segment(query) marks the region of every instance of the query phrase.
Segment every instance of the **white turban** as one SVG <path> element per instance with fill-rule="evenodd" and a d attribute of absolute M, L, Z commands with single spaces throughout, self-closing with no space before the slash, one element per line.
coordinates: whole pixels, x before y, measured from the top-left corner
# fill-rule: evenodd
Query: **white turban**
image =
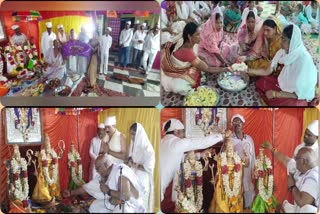
<path fill-rule="evenodd" d="M 15 30 L 19 28 L 19 26 L 18 25 L 14 25 L 11 27 L 13 31 L 14 30 Z"/>
<path fill-rule="evenodd" d="M 243 116 L 239 114 L 237 114 L 233 115 L 233 117 L 231 119 L 231 123 L 235 118 L 239 118 L 244 124 L 245 122 L 245 120 Z"/>
<path fill-rule="evenodd" d="M 141 21 L 137 20 L 136 19 L 135 24 L 140 24 L 140 22 Z"/>
<path fill-rule="evenodd" d="M 143 23 L 142 26 L 146 27 L 146 23 Z"/>
<path fill-rule="evenodd" d="M 46 25 L 47 28 L 52 28 L 52 23 L 51 22 L 47 22 Z"/>
<path fill-rule="evenodd" d="M 106 118 L 105 122 L 105 126 L 109 126 L 116 125 L 116 117 L 114 116 L 110 116 Z"/>
<path fill-rule="evenodd" d="M 318 122 L 319 122 L 318 120 L 314 120 L 312 123 L 311 122 L 307 128 L 307 130 L 308 128 L 310 132 L 311 131 L 315 136 L 319 136 L 319 127 Z"/>
<path fill-rule="evenodd" d="M 162 32 L 161 35 L 161 45 L 166 44 L 166 43 L 171 41 L 171 34 L 168 32 Z"/>
<path fill-rule="evenodd" d="M 107 27 L 107 29 L 110 31 L 108 32 L 112 32 L 112 28 L 111 27 Z"/>
<path fill-rule="evenodd" d="M 64 29 L 63 25 L 58 25 L 57 28 L 60 29 L 60 28 Z"/>
<path fill-rule="evenodd" d="M 130 25 L 131 25 L 131 21 L 127 21 L 126 23 Z"/>
<path fill-rule="evenodd" d="M 100 123 L 98 126 L 99 129 L 104 129 L 105 128 L 105 124 L 104 123 Z"/>
<path fill-rule="evenodd" d="M 177 130 L 184 129 L 184 126 L 181 121 L 173 118 L 171 119 L 170 119 L 163 124 L 163 129 L 166 133 L 167 132 L 173 131 L 177 129 Z M 165 126 L 170 120 L 171 122 L 170 127 L 166 130 L 165 131 Z"/>

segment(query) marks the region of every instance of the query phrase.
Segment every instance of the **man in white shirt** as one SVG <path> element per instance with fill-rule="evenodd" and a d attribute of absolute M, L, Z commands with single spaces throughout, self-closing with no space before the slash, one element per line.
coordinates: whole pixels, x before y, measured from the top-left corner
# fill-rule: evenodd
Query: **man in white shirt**
<path fill-rule="evenodd" d="M 159 25 L 156 25 L 153 30 L 150 31 L 146 37 L 143 49 L 144 53 L 143 52 L 142 63 L 141 61 L 144 71 L 145 69 L 146 73 L 147 75 L 150 71 L 152 67 L 157 54 L 160 49 L 160 38 Z M 147 61 L 149 62 L 147 66 Z"/>
<path fill-rule="evenodd" d="M 46 25 L 47 31 L 46 31 L 42 33 L 41 44 L 41 51 L 44 58 L 45 58 L 45 54 L 47 53 L 48 49 L 53 47 L 53 42 L 56 38 L 56 34 L 53 32 L 52 31 L 52 24 L 51 22 L 47 22 Z"/>
<path fill-rule="evenodd" d="M 146 28 L 146 23 L 144 23 L 140 25 L 138 30 L 134 33 L 132 40 L 133 40 L 133 58 L 132 63 L 133 61 L 133 67 L 134 67 L 138 69 L 139 65 L 140 66 L 143 49 L 144 41 L 146 36 L 146 32 L 144 30 L 145 26 Z"/>
<path fill-rule="evenodd" d="M 294 199 L 294 204 L 290 204 L 286 199 L 283 203 L 283 208 L 286 213 L 316 213 L 319 205 L 320 192 L 319 173 L 319 167 L 317 162 L 318 156 L 312 148 L 308 147 L 302 147 L 295 156 L 294 158 L 297 167 L 297 171 L 293 174 L 290 173 L 288 177 L 288 190 L 291 191 Z"/>
<path fill-rule="evenodd" d="M 120 34 L 119 45 L 118 58 L 118 62 L 121 67 L 127 67 L 129 60 L 129 49 L 130 43 L 132 39 L 133 33 L 131 28 L 130 30 L 131 21 L 127 21 L 125 27 L 121 32 Z M 123 56 L 123 61 L 122 59 Z"/>
<path fill-rule="evenodd" d="M 131 67 L 135 67 L 132 65 L 134 65 L 133 54 L 133 49 L 134 49 L 133 47 L 134 43 L 133 38 L 130 43 L 129 50 L 129 63 Z M 139 20 L 135 20 L 132 30 L 133 34 L 133 36 L 138 29 L 140 24 L 140 21 Z"/>
<path fill-rule="evenodd" d="M 224 138 L 223 134 L 216 134 L 205 137 L 189 139 L 184 137 L 185 130 L 184 129 L 184 125 L 178 120 L 172 118 L 165 122 L 163 128 L 166 134 L 161 140 L 160 145 L 160 177 L 161 197 L 161 201 L 163 201 L 166 189 L 169 185 L 176 175 L 176 173 L 179 169 L 180 164 L 184 158 L 184 153 L 195 150 L 205 149 L 214 145 L 223 140 Z M 177 200 L 177 194 L 173 186 L 172 194 L 171 198 L 173 202 Z M 205 157 L 210 150 L 207 150 L 201 155 Z M 230 136 L 231 131 L 227 131 L 226 136 Z"/>
<path fill-rule="evenodd" d="M 64 30 L 64 28 L 62 24 L 61 24 L 57 26 L 59 32 L 58 33 L 58 39 L 61 43 L 62 44 L 66 43 L 68 40 L 67 36 Z"/>
<path fill-rule="evenodd" d="M 105 130 L 105 126 L 104 123 L 100 123 L 98 126 L 98 135 L 91 140 L 91 143 L 89 152 L 90 158 L 91 156 L 90 168 L 89 173 L 90 171 L 89 179 L 91 180 L 95 178 L 97 174 L 97 172 L 95 168 L 95 162 L 100 153 L 103 153 L 103 148 L 105 147 L 101 144 L 103 143 L 102 140 L 106 134 Z"/>
<path fill-rule="evenodd" d="M 100 70 L 100 74 L 104 73 L 106 76 L 108 72 L 108 68 L 109 52 L 110 47 L 111 49 L 112 43 L 112 38 L 110 35 L 111 31 L 112 33 L 112 29 L 111 27 L 107 27 L 105 31 L 105 35 L 102 36 L 101 41 L 101 57 Z"/>
<path fill-rule="evenodd" d="M 27 44 L 27 38 L 25 34 L 21 33 L 20 28 L 18 25 L 14 25 L 10 28 L 15 31 L 14 35 L 10 38 L 10 41 L 12 46 L 16 45 L 23 46 Z"/>
<path fill-rule="evenodd" d="M 294 152 L 293 157 L 297 155 L 300 149 L 304 147 L 309 147 L 313 150 L 314 150 L 318 158 L 319 156 L 319 145 L 318 141 L 319 129 L 318 124 L 319 126 L 319 122 L 318 120 L 314 120 L 314 121 L 310 123 L 308 127 L 306 129 L 304 135 L 304 142 L 300 144 L 296 147 Z M 267 142 L 262 145 L 262 146 L 268 149 L 272 152 L 273 152 L 275 156 L 287 169 L 287 174 L 291 173 L 293 175 L 296 171 L 297 173 L 296 161 L 294 161 L 294 158 L 290 158 L 287 156 L 281 153 L 276 149 L 272 147 L 273 146 L 269 143 Z"/>

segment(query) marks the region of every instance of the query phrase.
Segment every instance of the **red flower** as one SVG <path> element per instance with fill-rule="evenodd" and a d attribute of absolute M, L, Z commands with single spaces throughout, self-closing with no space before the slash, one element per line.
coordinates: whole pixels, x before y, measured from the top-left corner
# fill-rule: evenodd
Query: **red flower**
<path fill-rule="evenodd" d="M 16 64 L 12 61 L 10 61 L 10 64 L 12 65 Z"/>
<path fill-rule="evenodd" d="M 83 164 L 81 163 L 81 159 L 78 159 L 77 162 L 78 166 L 79 165 Z"/>
<path fill-rule="evenodd" d="M 53 158 L 52 160 L 52 164 L 56 164 L 57 162 L 57 158 Z"/>
<path fill-rule="evenodd" d="M 272 170 L 273 169 L 269 168 L 267 170 L 268 175 L 271 175 L 272 174 Z"/>
<path fill-rule="evenodd" d="M 64 198 L 66 199 L 62 199 L 61 203 L 65 205 L 71 205 L 72 203 L 70 199 L 68 198 Z"/>
<path fill-rule="evenodd" d="M 20 174 L 17 173 L 13 174 L 13 178 L 14 180 L 18 180 L 19 179 L 19 175 Z"/>
<path fill-rule="evenodd" d="M 49 166 L 48 165 L 48 164 L 47 160 L 43 160 L 42 162 L 42 166 L 45 167 Z"/>
<path fill-rule="evenodd" d="M 73 161 L 70 162 L 71 167 L 75 167 L 75 162 Z"/>
<path fill-rule="evenodd" d="M 264 171 L 263 170 L 259 170 L 258 173 L 258 177 L 263 178 L 264 176 Z"/>
<path fill-rule="evenodd" d="M 203 177 L 201 176 L 199 177 L 197 177 L 196 180 L 196 184 L 198 185 L 202 185 L 203 183 Z"/>
<path fill-rule="evenodd" d="M 222 174 L 228 174 L 228 169 L 227 165 L 223 165 L 225 166 L 222 166 L 221 170 Z"/>
<path fill-rule="evenodd" d="M 8 60 L 11 61 L 13 59 L 10 55 L 10 57 L 8 57 Z"/>
<path fill-rule="evenodd" d="M 188 179 L 186 180 L 185 181 L 185 187 L 187 188 L 191 187 L 191 181 L 192 180 Z"/>
<path fill-rule="evenodd" d="M 236 171 L 234 172 L 239 172 L 241 167 L 240 164 L 236 164 L 234 170 Z"/>
<path fill-rule="evenodd" d="M 28 175 L 27 171 L 22 171 L 22 176 L 23 178 L 27 178 L 28 176 Z"/>
<path fill-rule="evenodd" d="M 23 200 L 22 203 L 24 208 L 28 207 L 28 200 Z"/>

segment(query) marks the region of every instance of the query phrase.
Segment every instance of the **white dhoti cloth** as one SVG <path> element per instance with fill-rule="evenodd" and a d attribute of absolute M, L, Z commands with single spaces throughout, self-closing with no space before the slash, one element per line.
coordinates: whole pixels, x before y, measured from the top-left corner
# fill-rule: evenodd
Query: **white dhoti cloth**
<path fill-rule="evenodd" d="M 49 64 L 49 65 L 43 75 L 49 79 L 53 79 L 57 78 L 61 80 L 64 76 L 66 72 L 66 67 L 63 63 L 63 58 L 61 53 L 59 53 L 56 57 L 54 54 L 54 50 L 53 48 L 49 48 L 45 55 L 45 62 Z"/>
<path fill-rule="evenodd" d="M 305 205 L 302 207 L 301 208 L 294 204 L 289 203 L 286 199 L 283 203 L 283 206 L 285 213 L 297 213 L 298 210 L 298 213 L 317 213 L 317 207 L 313 206 L 308 204 L 309 205 Z"/>
<path fill-rule="evenodd" d="M 184 96 L 188 94 L 191 90 L 193 90 L 190 83 L 185 80 L 181 78 L 175 78 L 165 75 L 164 72 L 161 71 L 161 84 L 164 89 L 166 92 L 170 92 L 177 93 Z"/>
<path fill-rule="evenodd" d="M 103 35 L 101 39 L 101 58 L 100 69 L 100 73 L 102 73 L 107 74 L 108 70 L 109 52 L 110 47 L 111 49 L 112 43 L 112 38 L 109 34 L 108 36 L 104 35 Z"/>

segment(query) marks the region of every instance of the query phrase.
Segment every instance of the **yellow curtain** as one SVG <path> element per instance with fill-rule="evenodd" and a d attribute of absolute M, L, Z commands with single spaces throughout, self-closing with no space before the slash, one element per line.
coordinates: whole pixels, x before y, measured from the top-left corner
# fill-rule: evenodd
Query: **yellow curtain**
<path fill-rule="evenodd" d="M 305 108 L 304 112 L 303 123 L 303 135 L 301 137 L 301 141 L 303 142 L 304 131 L 313 120 L 319 120 L 319 110 L 316 108 Z"/>
<path fill-rule="evenodd" d="M 116 126 L 117 129 L 126 136 L 127 143 L 128 147 L 130 143 L 130 136 L 129 129 L 131 125 L 135 122 L 139 122 L 144 128 L 154 148 L 156 157 L 156 161 L 154 173 L 154 194 L 155 203 L 154 212 L 158 212 L 160 205 L 160 182 L 159 177 L 160 179 L 159 170 L 159 155 L 160 131 L 160 114 L 158 109 L 152 108 L 111 108 L 103 111 L 99 113 L 98 118 L 98 123 L 104 123 L 106 116 L 116 116 L 117 123 Z"/>
<path fill-rule="evenodd" d="M 64 16 L 60 17 L 57 17 L 43 20 L 39 21 L 38 26 L 39 24 L 39 47 L 41 47 L 41 39 L 42 33 L 46 31 L 46 22 L 52 22 L 52 30 L 57 36 L 58 31 L 57 26 L 61 24 L 63 25 L 64 29 L 64 30 L 69 37 L 70 33 L 70 29 L 74 29 L 76 34 L 78 35 L 81 29 L 81 25 L 89 23 L 91 18 L 90 17 L 80 16 Z"/>

